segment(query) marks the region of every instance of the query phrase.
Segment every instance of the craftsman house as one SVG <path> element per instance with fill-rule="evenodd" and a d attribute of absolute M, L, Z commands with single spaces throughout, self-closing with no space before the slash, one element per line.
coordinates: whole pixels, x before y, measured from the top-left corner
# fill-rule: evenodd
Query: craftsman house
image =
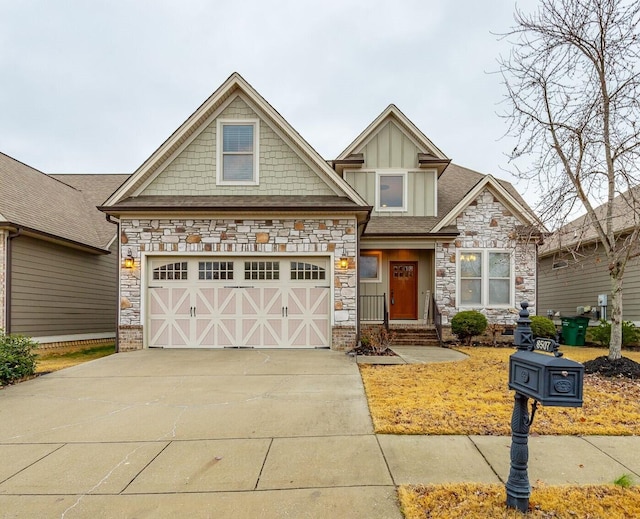
<path fill-rule="evenodd" d="M 326 161 L 236 72 L 207 99 L 99 208 L 119 224 L 121 269 L 120 274 L 119 346 L 121 350 L 148 347 L 330 347 L 338 349 L 355 346 L 361 321 L 431 324 L 435 312 L 444 326 L 459 309 L 480 309 L 495 321 L 513 320 L 513 309 L 522 298 L 535 302 L 536 248 L 526 231 L 536 219 L 510 184 L 450 163 L 449 159 L 392 104 L 334 161 Z"/>
<path fill-rule="evenodd" d="M 0 152 L 0 327 L 9 333 L 31 336 L 44 345 L 83 341 L 114 340 L 116 327 L 118 253 L 117 226 L 108 223 L 95 206 L 126 179 L 128 175 L 46 175 Z"/>

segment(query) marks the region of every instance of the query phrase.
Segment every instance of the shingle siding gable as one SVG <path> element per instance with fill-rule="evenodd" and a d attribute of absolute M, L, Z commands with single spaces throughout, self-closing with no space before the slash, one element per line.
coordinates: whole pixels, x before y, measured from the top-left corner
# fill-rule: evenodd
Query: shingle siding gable
<path fill-rule="evenodd" d="M 218 116 L 223 119 L 260 119 L 260 147 L 259 186 L 248 186 L 216 185 L 216 149 L 217 133 L 216 120 L 212 121 L 150 184 L 141 194 L 148 195 L 334 195 L 334 192 L 283 140 L 241 97 L 236 97 Z"/>

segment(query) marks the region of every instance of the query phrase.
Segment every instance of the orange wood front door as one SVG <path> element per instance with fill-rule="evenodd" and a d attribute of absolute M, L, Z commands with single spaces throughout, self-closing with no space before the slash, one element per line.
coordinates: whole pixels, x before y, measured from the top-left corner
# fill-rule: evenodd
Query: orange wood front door
<path fill-rule="evenodd" d="M 392 261 L 390 264 L 390 319 L 417 319 L 417 262 L 402 262 Z"/>

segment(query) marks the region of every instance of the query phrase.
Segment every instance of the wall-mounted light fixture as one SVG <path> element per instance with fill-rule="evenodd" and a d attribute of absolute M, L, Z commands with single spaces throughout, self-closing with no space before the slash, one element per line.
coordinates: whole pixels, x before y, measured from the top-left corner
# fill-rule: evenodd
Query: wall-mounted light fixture
<path fill-rule="evenodd" d="M 124 267 L 128 269 L 132 269 L 134 266 L 134 259 L 131 248 L 128 248 L 128 252 L 127 255 L 124 260 Z"/>
<path fill-rule="evenodd" d="M 349 263 L 348 258 L 344 257 L 341 257 L 339 261 L 339 267 L 342 269 L 347 269 Z"/>

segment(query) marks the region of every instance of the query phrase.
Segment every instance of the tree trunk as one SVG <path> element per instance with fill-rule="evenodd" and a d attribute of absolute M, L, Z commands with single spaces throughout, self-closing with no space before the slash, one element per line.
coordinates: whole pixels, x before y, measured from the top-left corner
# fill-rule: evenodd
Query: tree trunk
<path fill-rule="evenodd" d="M 617 269 L 611 272 L 611 289 L 612 294 L 611 303 L 611 312 L 610 316 L 611 322 L 611 331 L 609 351 L 608 359 L 612 361 L 622 358 L 622 323 L 623 307 L 622 296 L 623 292 L 622 285 L 623 280 L 618 274 Z"/>

